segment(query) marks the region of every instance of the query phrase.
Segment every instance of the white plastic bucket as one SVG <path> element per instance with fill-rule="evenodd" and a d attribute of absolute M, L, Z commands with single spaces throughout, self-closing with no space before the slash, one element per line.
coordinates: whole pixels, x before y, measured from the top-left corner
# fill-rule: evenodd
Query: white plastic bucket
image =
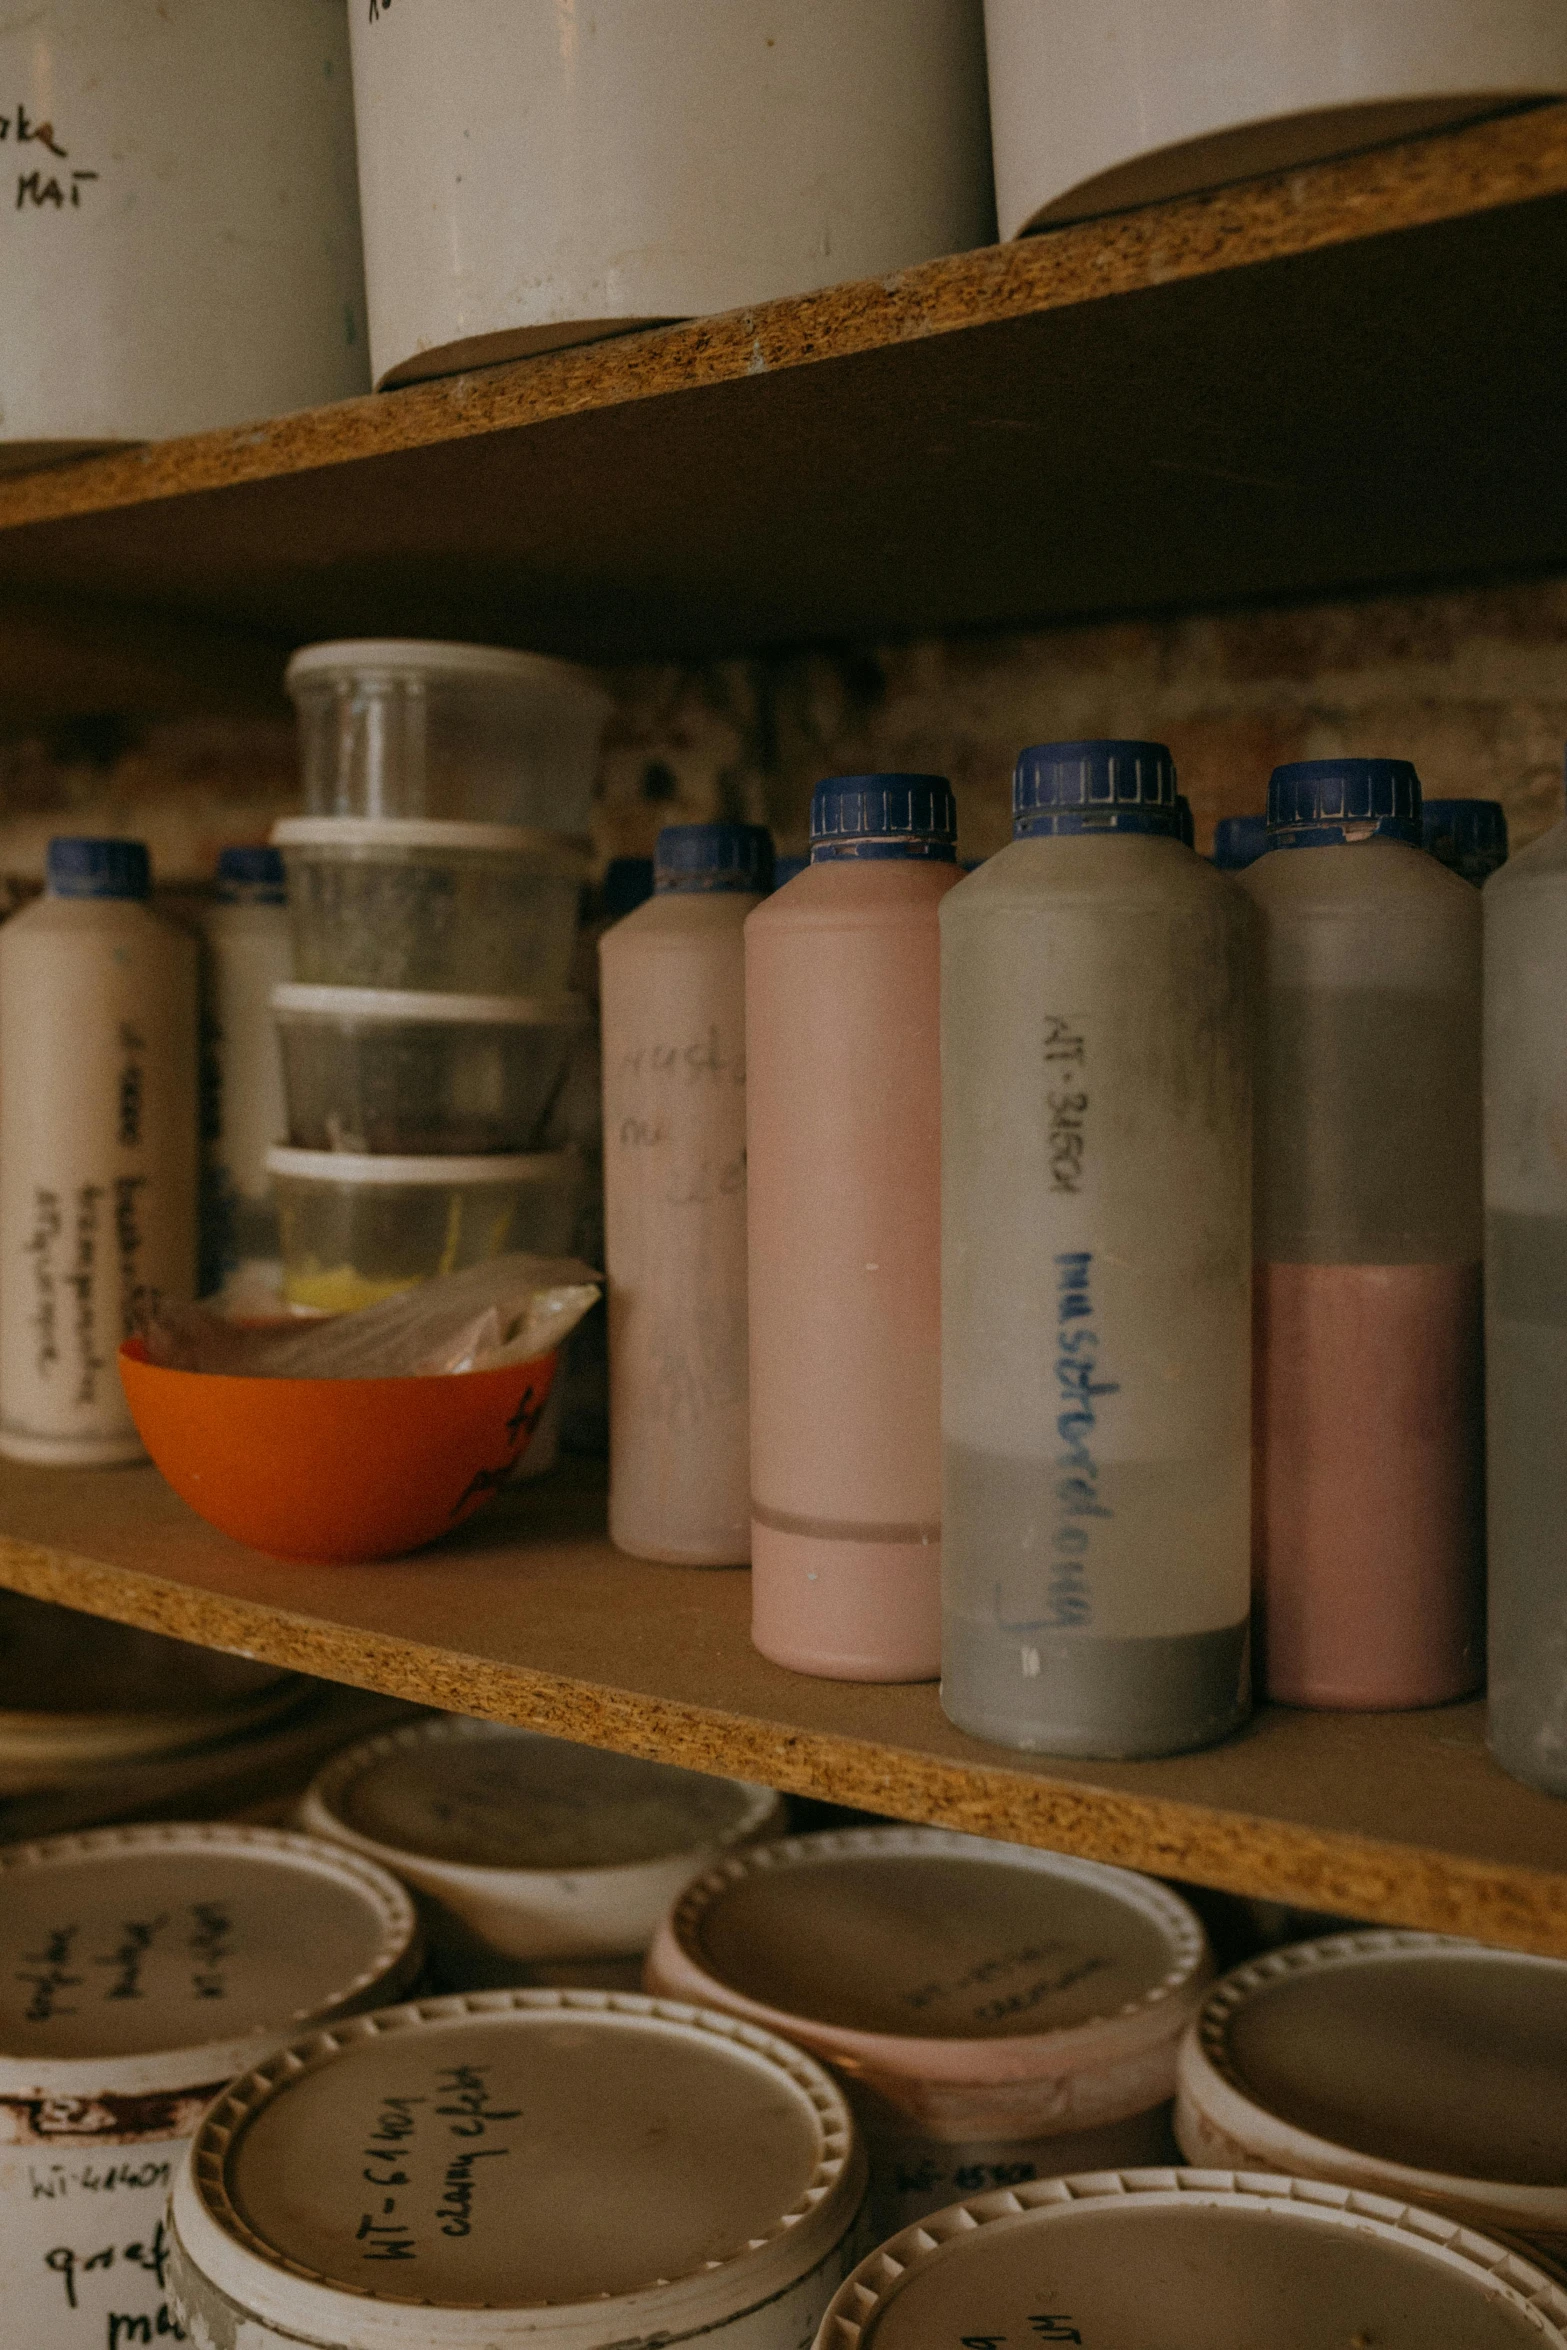
<path fill-rule="evenodd" d="M 784 1805 L 771 1789 L 608 1753 L 502 1725 L 458 1718 L 415 1724 L 357 1744 L 325 1765 L 301 1805 L 301 1825 L 380 1862 L 427 1899 L 432 1953 L 442 1988 L 460 1990 L 519 1979 L 521 1966 L 640 1958 L 672 1899 L 725 1852 L 779 1825 Z"/>
<path fill-rule="evenodd" d="M 874 2220 L 883 2233 L 971 2192 L 1092 2166 L 1119 2167 L 1174 2157 L 1168 2117 L 1178 2043 L 1198 2009 L 1211 1969 L 1203 1928 L 1185 1902 L 1156 1881 L 1100 1864 L 932 1829 L 878 1828 L 817 1834 L 758 1846 L 730 1858 L 686 1889 L 655 1937 L 646 1979 L 656 1992 L 711 2004 L 799 2042 L 841 2071 L 870 2142 Z"/>
<path fill-rule="evenodd" d="M 322 2030 L 237 2082 L 209 2113 L 175 2187 L 171 2216 L 172 2304 L 194 2343 L 260 2350 L 306 2342 L 332 2350 L 603 2350 L 700 2338 L 704 2350 L 801 2350 L 854 2258 L 865 2165 L 846 2106 L 829 2077 L 798 2050 L 718 2016 L 630 1995 L 522 1991 L 422 2002 Z"/>
<path fill-rule="evenodd" d="M 418 6 L 356 7 L 351 31 L 373 364 L 378 385 L 470 367 L 650 323 L 793 295 L 988 242 L 993 235 L 980 0 L 683 0 L 675 7 L 620 0 L 564 9 L 542 0 L 466 0 L 459 35 L 444 10 Z"/>
<path fill-rule="evenodd" d="M 314 2017 L 341 2014 L 406 1994 L 421 1962 L 415 1909 L 397 1881 L 359 1856 L 305 1837 L 259 1827 L 174 1825 L 104 1830 L 0 1849 L 0 2299 L 6 2341 L 31 2350 L 89 2350 L 167 2336 L 165 2212 L 171 2182 L 188 2137 L 217 2091 Z"/>
<path fill-rule="evenodd" d="M 1003 238 L 1051 223 L 1156 201 L 1432 130 L 1517 101 L 1567 91 L 1567 10 L 1552 0 L 1263 0 L 985 0 L 998 216 Z"/>
<path fill-rule="evenodd" d="M 1434 1935 L 1368 1930 L 1279 1949 L 1236 1970 L 1215 1986 L 1180 2054 L 1176 2131 L 1187 2158 L 1320 2179 L 1429 2206 L 1472 2225 L 1525 2238 L 1546 2258 L 1567 2262 L 1567 1963 Z"/>
<path fill-rule="evenodd" d="M 8 226 L 0 256 L 0 307 L 7 321 L 0 367 L 0 468 L 42 462 L 85 448 L 231 425 L 365 392 L 369 388 L 345 0 L 270 0 L 265 7 L 214 7 L 209 0 L 43 0 L 0 23 L 0 201 Z"/>
<path fill-rule="evenodd" d="M 948 2345 L 1078 2343 L 1086 2350 L 1317 2350 L 1560 2350 L 1567 2341 L 1567 2293 L 1510 2249 L 1421 2210 L 1308 2182 L 1214 2171 L 1149 2170 L 1061 2178 L 983 2197 L 929 2219 L 873 2252 L 839 2291 L 817 2337 L 816 2350 L 942 2350 Z"/>

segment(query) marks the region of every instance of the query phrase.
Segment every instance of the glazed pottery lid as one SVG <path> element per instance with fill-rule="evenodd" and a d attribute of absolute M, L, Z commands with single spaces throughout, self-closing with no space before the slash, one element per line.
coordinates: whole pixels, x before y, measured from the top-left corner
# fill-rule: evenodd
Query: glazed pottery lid
<path fill-rule="evenodd" d="M 152 2091 L 226 2079 L 312 2018 L 405 1990 L 419 1958 L 417 1921 L 409 1897 L 393 1877 L 360 1856 L 301 1834 L 224 1824 L 113 1828 L 0 1849 L 0 2092 Z"/>
<path fill-rule="evenodd" d="M 1195 2012 L 1209 1969 L 1206 1937 L 1189 1906 L 1153 1879 L 1087 1861 L 932 1829 L 880 1828 L 821 1833 L 757 1847 L 726 1861 L 686 1891 L 661 1931 L 654 1962 L 659 1987 L 705 1998 L 804 2038 L 821 2053 L 931 2078 L 1021 2079 L 1098 2068 L 1133 2047 L 1172 2043 Z"/>
<path fill-rule="evenodd" d="M 1237 2154 L 1279 2169 L 1468 2208 L 1506 2226 L 1567 2228 L 1567 1963 L 1434 1935 L 1375 1931 L 1330 1937 L 1279 1950 L 1240 1968 L 1215 1987 L 1181 2056 L 1178 2128 L 1189 2153 L 1195 2140 L 1231 2145 Z"/>
<path fill-rule="evenodd" d="M 365 1741 L 328 1762 L 307 1797 L 307 1816 L 351 1835 L 359 1847 L 394 1861 L 409 1854 L 485 1873 L 581 1873 L 625 1869 L 689 1853 L 709 1853 L 746 1839 L 779 1814 L 779 1800 L 772 1790 L 480 1721 L 449 1719 L 416 1724 Z"/>
<path fill-rule="evenodd" d="M 819 2350 L 946 2350 L 946 2345 L 1080 2343 L 1088 2350 L 1303 2350 L 1525 2350 L 1560 2350 L 1567 2342 L 1567 2295 L 1529 2262 L 1487 2238 L 1394 2201 L 1304 2181 L 1220 2172 L 1153 2170 L 1030 2182 L 924 2218 L 864 2261 L 835 2297 L 816 2341 Z"/>
<path fill-rule="evenodd" d="M 173 2229 L 196 2277 L 186 2289 L 194 2306 L 204 2279 L 241 2310 L 311 2341 L 377 2350 L 383 2345 L 614 2344 L 684 2338 L 771 2299 L 816 2268 L 851 2227 L 864 2192 L 864 2160 L 840 2091 L 808 2055 L 728 2018 L 635 1995 L 544 1991 L 475 1994 L 382 2011 L 305 2038 L 233 2086 L 206 2115 L 174 2194 Z"/>

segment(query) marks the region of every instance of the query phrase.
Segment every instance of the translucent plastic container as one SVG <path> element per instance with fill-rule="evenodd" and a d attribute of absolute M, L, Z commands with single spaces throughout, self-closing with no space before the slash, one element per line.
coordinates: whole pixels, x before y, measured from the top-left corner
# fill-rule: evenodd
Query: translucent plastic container
<path fill-rule="evenodd" d="M 306 2027 L 407 1996 L 422 1959 L 415 1907 L 397 1880 L 360 1856 L 307 1837 L 256 1827 L 180 1824 L 103 1830 L 0 1848 L 0 2293 L 6 2343 L 27 2350 L 90 2350 L 177 2338 L 168 2303 L 165 2225 L 170 2186 L 205 2108 L 224 2086 Z"/>
<path fill-rule="evenodd" d="M 1479 887 L 1507 861 L 1509 847 L 1506 814 L 1500 802 L 1480 799 L 1422 799 L 1422 841 L 1427 850 L 1448 868 Z"/>
<path fill-rule="evenodd" d="M 954 797 L 944 778 L 912 775 L 832 777 L 813 794 L 811 866 L 750 916 L 745 930 L 750 1301 L 752 1638 L 763 1654 L 797 1671 L 862 1681 L 934 1679 L 940 1670 L 941 1099 L 939 903 L 958 880 Z"/>
<path fill-rule="evenodd" d="M 867 2257 L 833 2300 L 815 2350 L 925 2350 L 1079 2343 L 1092 2350 L 1279 2350 L 1563 2350 L 1567 2342 L 1567 2291 L 1508 2246 L 1395 2200 L 1287 2178 L 1219 2170 L 1151 2169 L 1076 2175 L 980 2196 L 912 2227 Z"/>
<path fill-rule="evenodd" d="M 725 1853 L 783 1824 L 784 1800 L 770 1789 L 584 1747 L 495 1723 L 443 1717 L 372 1738 L 333 1758 L 316 1778 L 301 1808 L 301 1826 L 380 1861 L 423 1898 L 435 1980 L 443 1990 L 467 1991 L 503 1984 L 640 1989 L 640 1961 L 672 1899 Z"/>
<path fill-rule="evenodd" d="M 1504 2231 L 1558 2264 L 1567 2254 L 1567 1963 L 1429 1934 L 1372 1931 L 1323 1938 L 1276 1951 L 1234 1971 L 1212 1990 L 1180 2056 L 1176 2131 L 1187 2160 L 1314 2178 L 1419 2204 L 1476 2228 Z"/>
<path fill-rule="evenodd" d="M 1175 769 L 1164 746 L 1133 741 L 1043 745 L 1021 755 L 1013 790 L 1017 838 L 942 901 L 943 1704 L 954 1722 L 979 1736 L 1034 1751 L 1105 1756 L 1151 1755 L 1206 1744 L 1228 1733 L 1250 1709 L 1250 1044 L 1247 1023 L 1249 909 L 1242 891 L 1174 837 Z"/>
<path fill-rule="evenodd" d="M 603 1023 L 605 1230 L 610 1368 L 610 1533 L 628 1553 L 671 1563 L 711 1566 L 742 1564 L 749 1558 L 746 1083 L 744 924 L 769 885 L 771 840 L 760 827 L 710 824 L 666 827 L 658 839 L 656 895 L 606 932 L 599 945 Z"/>
<path fill-rule="evenodd" d="M 168 2247 L 171 2305 L 194 2344 L 257 2350 L 617 2350 L 694 2342 L 703 2350 L 802 2350 L 859 2252 L 865 2160 L 840 2091 L 810 2056 L 723 2017 L 632 1995 L 534 1990 L 434 1999 L 349 2021 L 300 2040 L 235 2084 L 206 2117 L 171 2198 Z"/>
<path fill-rule="evenodd" d="M 523 999 L 284 984 L 272 994 L 285 1076 L 288 1140 L 299 1149 L 394 1155 L 513 1153 L 534 1151 L 541 1143 L 588 1010 L 583 998 Z"/>
<path fill-rule="evenodd" d="M 1374 1709 L 1439 1703 L 1474 1689 L 1482 1678 L 1480 896 L 1421 849 L 1419 780 L 1407 762 L 1350 758 L 1280 767 L 1269 785 L 1270 849 L 1242 878 L 1261 915 L 1262 986 L 1256 1158 L 1256 1546 L 1265 1687 L 1273 1698 L 1306 1705 Z"/>
<path fill-rule="evenodd" d="M 1492 1751 L 1507 1770 L 1558 1795 L 1567 1795 L 1567 1569 L 1562 1556 L 1567 1521 L 1567 1103 L 1567 823 L 1560 822 L 1496 873 L 1483 890 L 1484 960 L 1485 1342 L 1489 1615 L 1489 1734 Z"/>
<path fill-rule="evenodd" d="M 587 831 L 602 732 L 613 704 L 588 671 L 563 661 L 502 648 L 411 640 L 348 640 L 304 647 L 290 660 L 284 680 L 298 713 L 306 807 L 312 816 L 454 820 L 577 833 Z"/>
<path fill-rule="evenodd" d="M 470 994 L 551 995 L 566 987 L 588 857 L 570 838 L 511 827 L 418 819 L 305 818 L 284 819 L 273 830 L 287 869 L 295 980 L 314 984 Z"/>
<path fill-rule="evenodd" d="M 265 1153 L 285 1132 L 282 1068 L 270 1006 L 271 990 L 291 974 L 291 950 L 284 871 L 276 849 L 237 846 L 220 851 L 214 900 L 201 909 L 204 1170 L 202 1191 L 201 1290 L 205 1296 L 246 1278 L 274 1279 L 278 1254 L 277 1218 Z"/>
<path fill-rule="evenodd" d="M 1169 2119 L 1179 2041 L 1197 2014 L 1211 1969 L 1204 1931 L 1190 1907 L 1165 1886 L 1129 1871 L 934 1829 L 883 1828 L 828 1832 L 755 1846 L 726 1860 L 684 1892 L 657 1933 L 647 1975 L 656 1992 L 719 2008 L 804 2045 L 839 2070 L 871 2147 L 873 2221 L 885 2233 L 968 2192 L 1086 2168 L 1175 2159 Z"/>
<path fill-rule="evenodd" d="M 327 1312 L 349 1311 L 510 1250 L 555 1257 L 569 1253 L 577 1208 L 580 1168 L 572 1152 L 486 1157 L 377 1157 L 275 1146 L 267 1156 L 278 1197 L 283 1259 L 283 1294 L 289 1305 Z"/>

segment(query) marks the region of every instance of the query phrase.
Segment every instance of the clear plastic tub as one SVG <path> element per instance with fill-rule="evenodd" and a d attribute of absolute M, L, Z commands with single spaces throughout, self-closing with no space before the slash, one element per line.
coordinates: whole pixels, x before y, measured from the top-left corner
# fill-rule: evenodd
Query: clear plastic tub
<path fill-rule="evenodd" d="M 421 820 L 308 817 L 280 821 L 272 834 L 287 867 L 295 980 L 316 984 L 483 994 L 542 995 L 563 989 L 567 981 L 588 859 L 583 845 L 565 836 L 505 826 Z"/>
<path fill-rule="evenodd" d="M 412 640 L 351 640 L 304 647 L 289 662 L 285 682 L 298 714 L 306 805 L 312 815 L 375 818 L 443 818 L 576 831 L 586 830 L 601 738 L 612 702 L 587 671 L 562 661 L 516 650 Z"/>
<path fill-rule="evenodd" d="M 282 1050 L 289 1142 L 304 1149 L 365 1154 L 476 1154 L 526 1152 L 537 1147 L 564 1080 L 575 1038 L 588 1016 L 585 999 L 570 995 L 543 999 L 433 994 L 286 984 L 274 988 L 271 1000 Z"/>
<path fill-rule="evenodd" d="M 267 1160 L 277 1191 L 282 1238 L 284 1299 L 291 1306 L 329 1312 L 350 1311 L 510 1250 L 553 1256 L 568 1254 L 578 1205 L 579 1164 L 572 1152 L 490 1157 L 382 1157 L 273 1147 Z"/>

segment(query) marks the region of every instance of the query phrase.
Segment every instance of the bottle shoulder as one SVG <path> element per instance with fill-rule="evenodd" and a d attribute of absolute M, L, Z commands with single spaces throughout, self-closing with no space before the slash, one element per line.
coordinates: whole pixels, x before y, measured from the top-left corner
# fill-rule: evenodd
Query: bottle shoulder
<path fill-rule="evenodd" d="M 942 905 L 943 928 L 994 913 L 1021 911 L 1080 898 L 1143 905 L 1158 901 L 1200 903 L 1229 908 L 1239 920 L 1249 917 L 1248 901 L 1233 876 L 1221 872 L 1176 840 L 1143 834 L 1074 834 L 1020 839 L 1001 850 L 963 879 Z"/>
<path fill-rule="evenodd" d="M 885 859 L 847 858 L 809 865 L 759 905 L 746 923 L 748 938 L 780 937 L 791 930 L 820 931 L 933 921 L 940 905 L 961 881 L 961 869 L 951 861 L 900 857 Z"/>
<path fill-rule="evenodd" d="M 665 951 L 676 953 L 713 941 L 740 940 L 748 916 L 762 901 L 754 892 L 673 892 L 654 896 L 606 928 L 597 942 L 601 965 L 611 965 L 623 955 Z"/>
<path fill-rule="evenodd" d="M 1271 850 L 1239 876 L 1241 885 L 1268 921 L 1360 918 L 1372 923 L 1414 917 L 1464 930 L 1479 928 L 1480 892 L 1424 850 L 1403 841 L 1373 841 Z"/>

